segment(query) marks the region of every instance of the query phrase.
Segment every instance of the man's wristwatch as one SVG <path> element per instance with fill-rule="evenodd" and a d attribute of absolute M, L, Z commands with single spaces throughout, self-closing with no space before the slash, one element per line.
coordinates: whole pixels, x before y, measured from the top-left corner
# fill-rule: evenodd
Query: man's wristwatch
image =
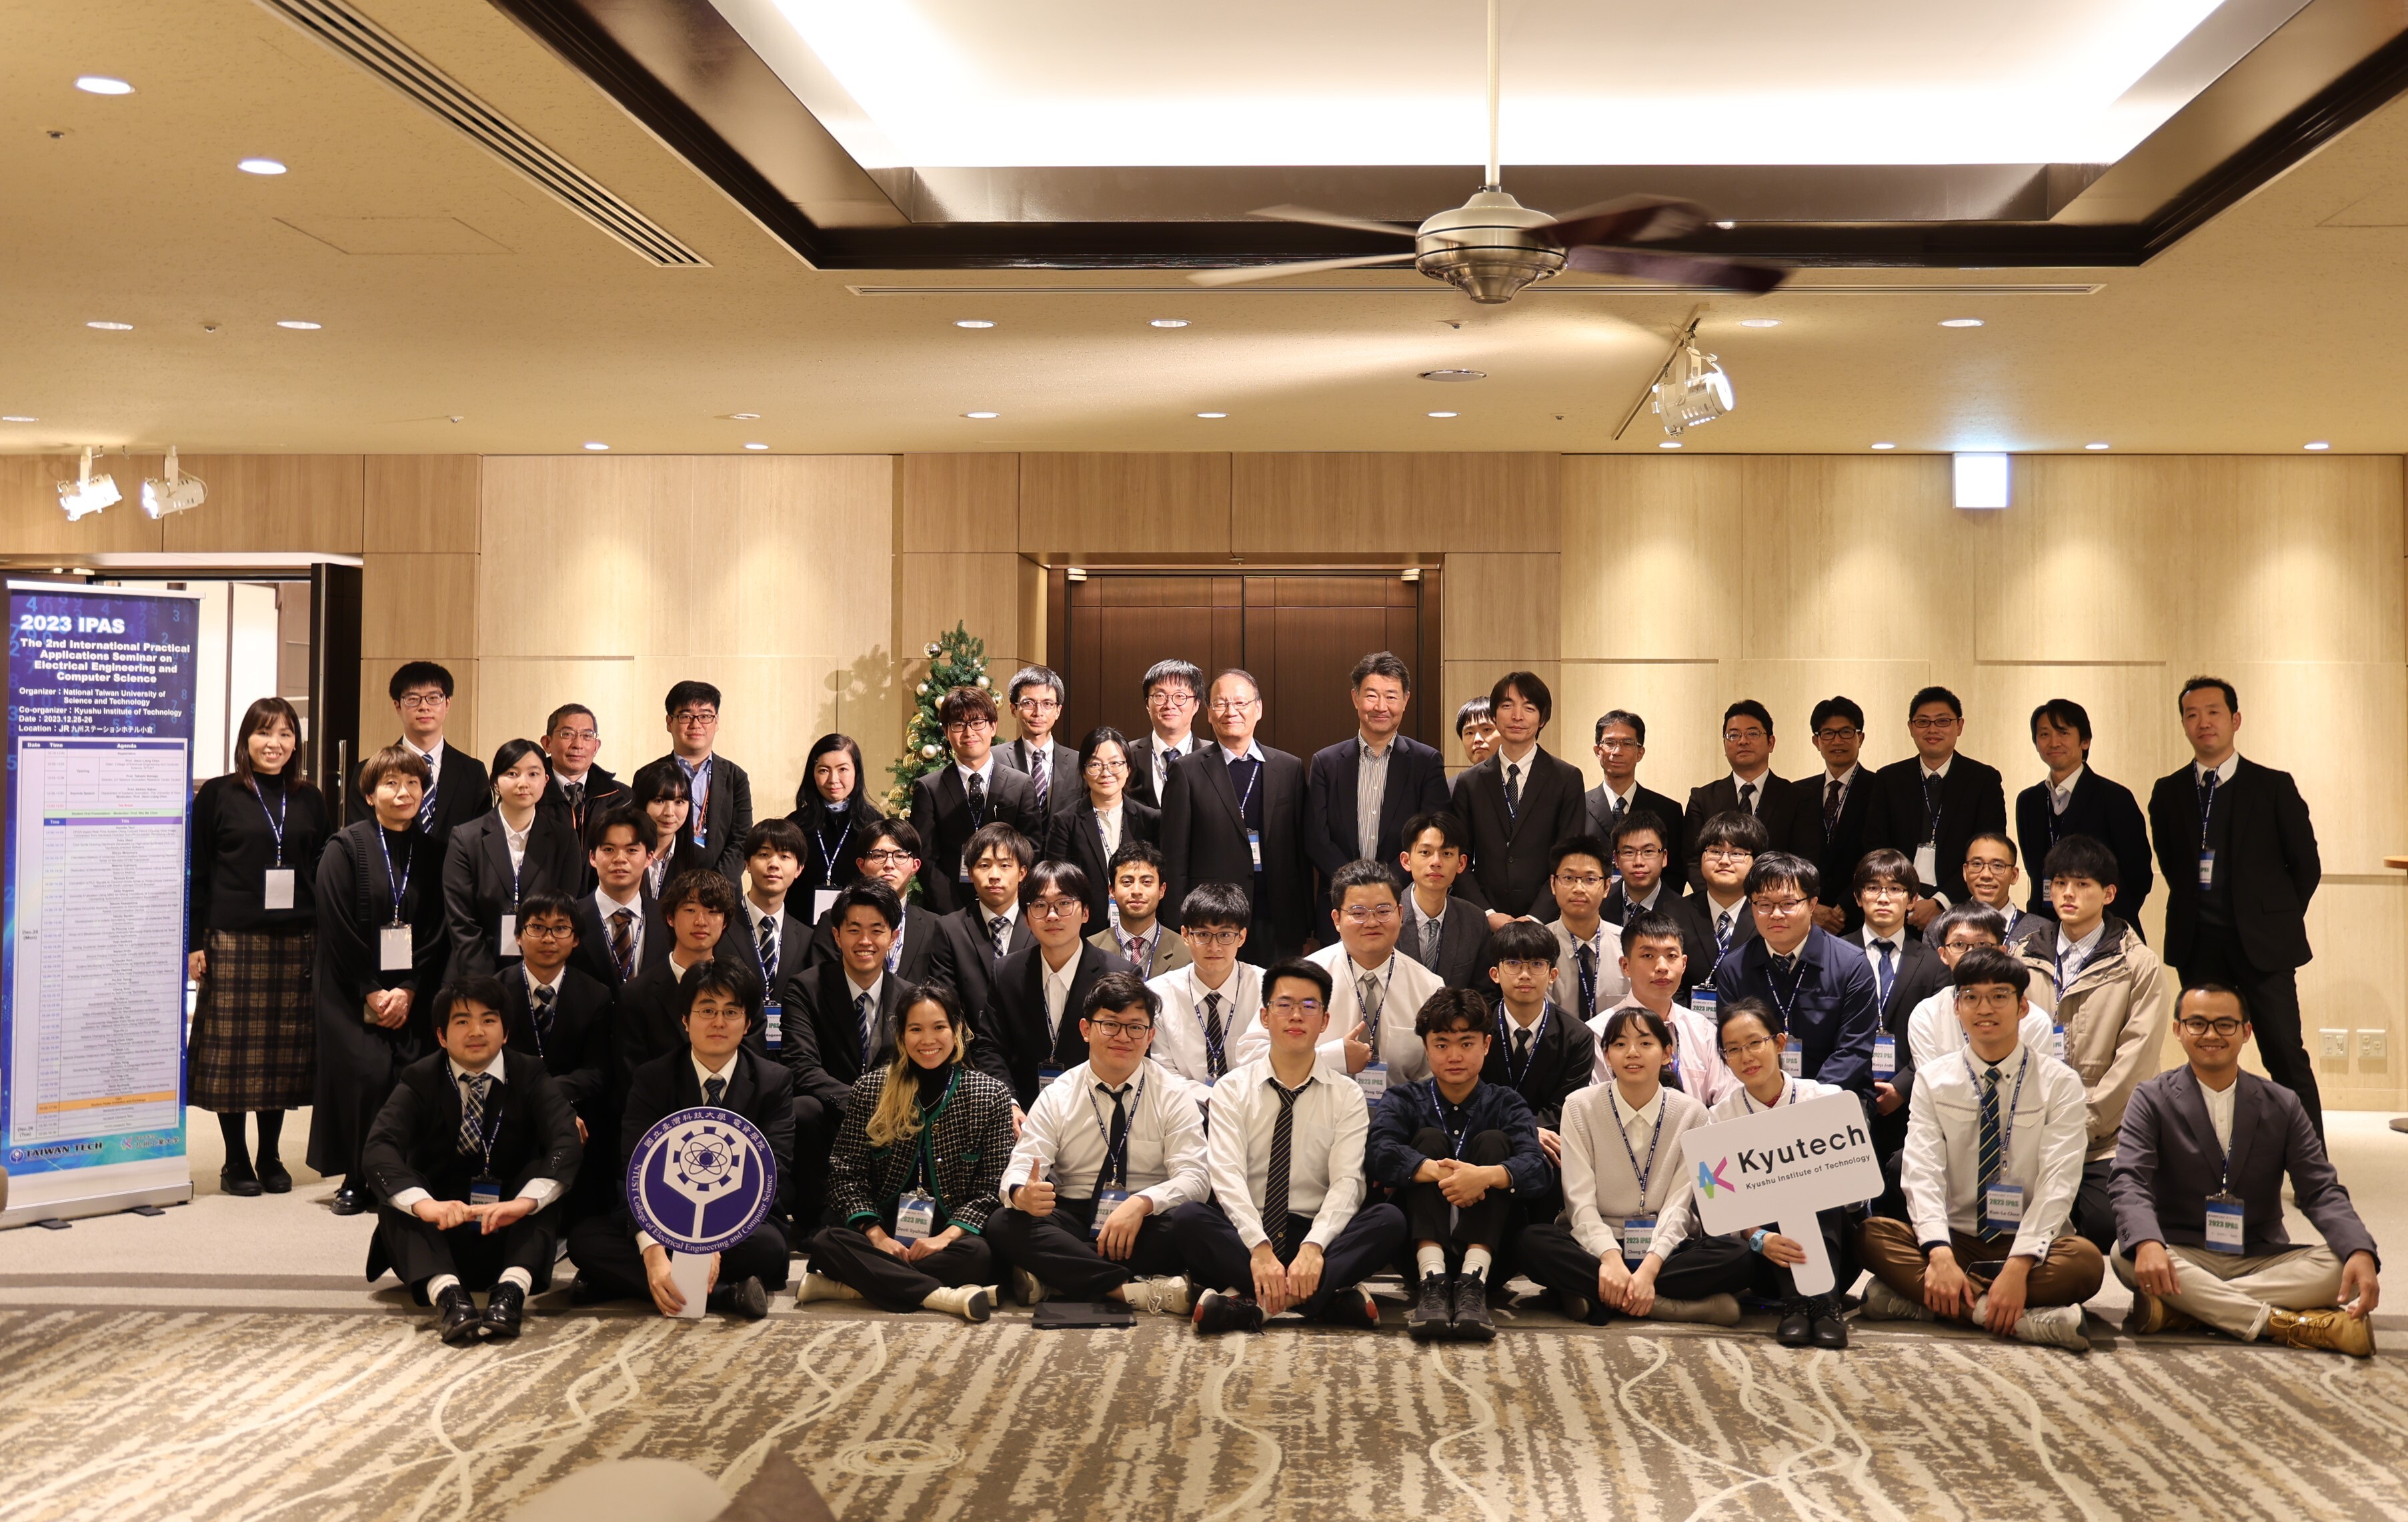
<path fill-rule="evenodd" d="M 1770 1234 L 1767 1230 L 1759 1228 L 1752 1231 L 1748 1239 L 1748 1245 L 1751 1251 L 1760 1255 L 1764 1250 L 1764 1245 Z"/>

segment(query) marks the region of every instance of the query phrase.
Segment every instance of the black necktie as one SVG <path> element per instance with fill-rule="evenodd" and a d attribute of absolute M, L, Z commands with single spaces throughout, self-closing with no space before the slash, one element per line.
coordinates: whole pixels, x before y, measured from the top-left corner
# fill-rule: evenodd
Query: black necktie
<path fill-rule="evenodd" d="M 717 1106 L 722 1103 L 728 1081 L 723 1076 L 714 1075 L 706 1079 L 704 1086 L 707 1104 Z"/>
<path fill-rule="evenodd" d="M 537 1030 L 542 1034 L 549 1035 L 553 1028 L 555 989 L 550 985 L 539 985 L 531 989 L 531 1013 Z"/>
<path fill-rule="evenodd" d="M 1756 785 L 1753 783 L 1743 783 L 1738 790 L 1740 811 L 1751 814 L 1756 812 L 1754 800 L 1756 792 Z"/>
<path fill-rule="evenodd" d="M 1099 1081 L 1095 1088 L 1109 1094 L 1112 1104 L 1105 1161 L 1097 1175 L 1095 1188 L 1097 1193 L 1109 1185 L 1126 1186 L 1126 1136 L 1128 1121 L 1125 1107 L 1125 1088 L 1112 1090 Z"/>
<path fill-rule="evenodd" d="M 967 790 L 969 813 L 974 826 L 982 826 L 985 823 L 986 803 L 985 786 L 981 773 L 971 773 L 967 779 Z"/>
<path fill-rule="evenodd" d="M 1216 1082 L 1226 1072 L 1226 1031 L 1219 1010 L 1222 996 L 1215 992 L 1206 994 L 1203 1002 L 1208 1077 Z"/>
<path fill-rule="evenodd" d="M 1271 1078 L 1267 1080 L 1279 1098 L 1281 1109 L 1275 1124 L 1266 1181 L 1261 1222 L 1283 1263 L 1294 1251 L 1289 1243 L 1290 1230 L 1288 1207 L 1292 1161 L 1295 1103 L 1304 1086 L 1292 1090 Z"/>
<path fill-rule="evenodd" d="M 1835 832 L 1842 804 L 1843 789 L 1841 781 L 1835 777 L 1828 780 L 1823 804 L 1823 818 L 1827 834 Z"/>
<path fill-rule="evenodd" d="M 1514 1032 L 1514 1047 L 1512 1061 L 1516 1073 L 1526 1073 L 1529 1064 L 1531 1031 L 1526 1028 L 1517 1027 Z"/>
<path fill-rule="evenodd" d="M 1596 1015 L 1598 965 L 1596 948 L 1584 942 L 1576 947 L 1579 986 L 1580 1017 L 1584 1020 Z"/>
<path fill-rule="evenodd" d="M 1504 794 L 1510 818 L 1517 818 L 1521 793 L 1520 762 L 1507 764 Z"/>
<path fill-rule="evenodd" d="M 1627 799 L 1615 797 L 1608 822 L 1608 833 L 1610 837 L 1613 828 L 1618 826 L 1626 818 L 1627 809 Z"/>
<path fill-rule="evenodd" d="M 1886 1007 L 1894 986 L 1896 974 L 1895 962 L 1896 942 L 1886 938 L 1873 940 L 1872 946 L 1880 954 L 1877 965 L 1878 980 L 1878 1001 L 1881 1006 Z"/>
<path fill-rule="evenodd" d="M 1923 834 L 1918 844 L 1936 843 L 1936 825 L 1942 810 L 1941 793 L 1944 779 L 1928 771 L 1923 776 L 1923 792 L 1925 807 L 1925 818 Z"/>

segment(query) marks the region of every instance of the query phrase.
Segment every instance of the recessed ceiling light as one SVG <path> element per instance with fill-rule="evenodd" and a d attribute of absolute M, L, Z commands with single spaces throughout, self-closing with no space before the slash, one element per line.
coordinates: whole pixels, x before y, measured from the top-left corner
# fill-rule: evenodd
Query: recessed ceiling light
<path fill-rule="evenodd" d="M 2107 450 L 2111 448 L 2111 444 L 2107 442 L 2092 442 L 2085 445 L 2085 449 L 2092 451 L 2102 451 Z"/>
<path fill-rule="evenodd" d="M 1678 450 L 1684 448 L 1684 444 L 1680 441 L 1660 441 L 1657 445 L 1658 448 Z"/>
<path fill-rule="evenodd" d="M 1197 412 L 1195 416 L 1199 419 L 1210 420 L 1216 420 L 1225 419 L 1228 416 L 1226 412 L 1212 411 Z"/>
<path fill-rule="evenodd" d="M 0 416 L 0 422 L 14 423 L 31 423 L 40 421 L 38 418 L 27 416 Z"/>
<path fill-rule="evenodd" d="M 1000 415 L 994 411 L 980 410 L 967 412 L 961 415 L 967 419 L 982 420 L 996 419 Z"/>
<path fill-rule="evenodd" d="M 1891 450 L 1897 448 L 1894 442 L 1884 441 L 1872 443 L 1870 447 L 1875 450 Z"/>
<path fill-rule="evenodd" d="M 1948 328 L 1977 328 L 1985 325 L 1983 320 L 1969 318 L 1942 320 L 1939 325 Z"/>
<path fill-rule="evenodd" d="M 1429 419 L 1455 419 L 1459 414 L 1454 411 L 1432 411 L 1426 414 Z"/>
<path fill-rule="evenodd" d="M 280 328 L 298 331 L 320 331 L 322 325 L 319 322 L 300 320 L 279 320 L 276 324 Z"/>
<path fill-rule="evenodd" d="M 2314 441 L 2303 445 L 2304 448 L 2311 451 L 2324 451 L 2330 449 L 2330 444 L 2327 441 Z"/>
<path fill-rule="evenodd" d="M 100 95 L 126 95 L 134 92 L 134 87 L 124 80 L 111 77 L 90 75 L 79 77 L 75 81 L 75 86 L 79 91 Z"/>
<path fill-rule="evenodd" d="M 957 328 L 969 329 L 991 329 L 996 325 L 993 320 L 972 319 L 968 320 L 958 320 L 953 323 Z"/>
<path fill-rule="evenodd" d="M 608 443 L 594 441 L 588 441 L 581 446 L 585 450 L 600 452 L 609 450 L 610 447 Z"/>
<path fill-rule="evenodd" d="M 106 331 L 132 331 L 133 325 L 129 323 L 108 320 L 93 320 L 86 323 L 86 327 Z"/>
<path fill-rule="evenodd" d="M 1763 318 L 1742 319 L 1739 325 L 1749 328 L 1767 329 L 1781 326 L 1781 320 Z"/>
<path fill-rule="evenodd" d="M 287 166 L 281 162 L 266 158 L 253 157 L 238 161 L 237 168 L 243 172 L 260 176 L 278 176 L 287 172 Z"/>
<path fill-rule="evenodd" d="M 721 416 L 729 420 L 758 420 L 761 415 L 753 412 L 736 412 Z"/>
<path fill-rule="evenodd" d="M 767 444 L 762 442 L 747 442 L 742 446 L 746 450 L 759 451 L 766 450 L 770 447 Z"/>
<path fill-rule="evenodd" d="M 1460 383 L 1475 381 L 1485 378 L 1485 372 L 1465 368 L 1445 368 L 1421 373 L 1421 378 L 1437 382 Z"/>
<path fill-rule="evenodd" d="M 1171 318 L 1158 318 L 1150 320 L 1149 325 L 1155 328 L 1168 329 L 1184 328 L 1190 324 L 1190 320 Z"/>
<path fill-rule="evenodd" d="M 1717 220 L 1714 224 L 1719 230 L 1732 230 L 1739 224 L 1734 220 Z"/>

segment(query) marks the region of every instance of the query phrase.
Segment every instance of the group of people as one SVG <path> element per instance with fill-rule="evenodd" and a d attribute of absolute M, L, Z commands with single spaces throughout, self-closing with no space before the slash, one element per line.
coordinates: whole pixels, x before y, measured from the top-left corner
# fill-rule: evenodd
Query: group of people
<path fill-rule="evenodd" d="M 1440 752 L 1403 734 L 1412 676 L 1386 651 L 1358 661 L 1349 688 L 1359 733 L 1307 761 L 1262 745 L 1254 677 L 1165 661 L 1144 676 L 1149 733 L 1059 738 L 1063 679 L 1031 665 L 1003 693 L 1021 737 L 998 746 L 999 705 L 982 685 L 943 695 L 944 762 L 915 782 L 907 818 L 879 810 L 850 737 L 815 742 L 789 815 L 756 821 L 747 773 L 714 750 L 721 694 L 691 680 L 666 695 L 669 752 L 621 782 L 600 768 L 595 716 L 572 704 L 483 765 L 443 742 L 451 675 L 412 661 L 390 687 L 404 731 L 355 779 L 370 816 L 331 833 L 325 801 L 296 774 L 297 720 L 274 698 L 245 716 L 232 772 L 194 803 L 192 1099 L 225 1123 L 229 1193 L 289 1189 L 276 1146 L 282 1109 L 313 1102 L 309 1164 L 337 1178 L 337 1213 L 377 1212 L 369 1277 L 393 1268 L 455 1342 L 513 1336 L 565 1243 L 580 1302 L 647 1296 L 667 1315 L 687 1309 L 667 1249 L 636 1225 L 622 1188 L 631 1148 L 662 1117 L 702 1103 L 737 1110 L 767 1138 L 781 1184 L 767 1220 L 710 1263 L 710 1308 L 757 1317 L 804 1253 L 799 1297 L 986 1318 L 998 1297 L 1118 1302 L 1227 1332 L 1290 1311 L 1347 1326 L 1378 1324 L 1367 1278 L 1402 1272 L 1417 1338 L 1486 1339 L 1494 1287 L 1521 1272 L 1577 1316 L 1738 1321 L 1743 1300 L 1770 1302 L 1784 1344 L 1845 1347 L 1847 1297 L 1799 1292 L 1808 1247 L 1775 1230 L 1703 1231 L 1680 1140 L 1693 1127 L 1844 1092 L 1861 1102 L 1885 1188 L 1816 1220 L 1842 1290 L 1869 1269 L 1865 1317 L 1956 1318 L 2037 1344 L 2083 1348 L 2081 1307 L 2112 1266 L 2134 1292 L 2133 1331 L 2206 1325 L 2241 1338 L 2371 1353 L 2377 1254 L 2327 1159 L 2293 982 L 2318 868 L 2309 815 L 2289 777 L 2238 757 L 2238 694 L 2202 676 L 2177 699 L 2196 760 L 2138 802 L 2087 767 L 2089 716 L 2059 699 L 2031 716 L 2045 779 L 2017 799 L 2018 853 L 1999 772 L 1956 753 L 1962 705 L 1943 688 L 1917 692 L 1906 716 L 1916 756 L 1873 773 L 1857 765 L 1866 718 L 1842 696 L 1813 709 L 1820 776 L 1777 777 L 1771 714 L 1750 700 L 1724 714 L 1725 774 L 1674 801 L 1638 783 L 1645 721 L 1619 709 L 1595 722 L 1599 786 L 1542 746 L 1553 697 L 1536 674 L 1511 672 L 1456 720 L 1475 764 L 1449 781 Z M 2171 977 L 2137 921 L 2161 873 Z M 2326 1244 L 2296 1247 L 2283 1228 L 2284 1179 Z M 2157 1071 L 2170 1021 L 2188 1063 Z M 2255 1038 L 2272 1081 L 2238 1066 Z"/>

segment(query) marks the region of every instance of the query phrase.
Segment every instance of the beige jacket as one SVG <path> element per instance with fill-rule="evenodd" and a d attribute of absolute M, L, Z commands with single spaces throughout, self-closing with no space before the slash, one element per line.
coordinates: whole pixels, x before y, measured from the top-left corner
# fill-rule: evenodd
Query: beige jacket
<path fill-rule="evenodd" d="M 2056 987 L 2057 923 L 2039 917 L 2014 946 L 2033 975 L 2035 1007 L 2054 989 L 2055 1022 L 2065 1029 L 2066 1060 L 2084 1081 L 2089 1106 L 2087 1161 L 2114 1156 L 2126 1104 L 2137 1085 L 2159 1072 L 2159 1058 L 2178 989 L 2154 952 L 2123 921 L 2110 915 L 2092 958 L 2061 990 Z"/>

